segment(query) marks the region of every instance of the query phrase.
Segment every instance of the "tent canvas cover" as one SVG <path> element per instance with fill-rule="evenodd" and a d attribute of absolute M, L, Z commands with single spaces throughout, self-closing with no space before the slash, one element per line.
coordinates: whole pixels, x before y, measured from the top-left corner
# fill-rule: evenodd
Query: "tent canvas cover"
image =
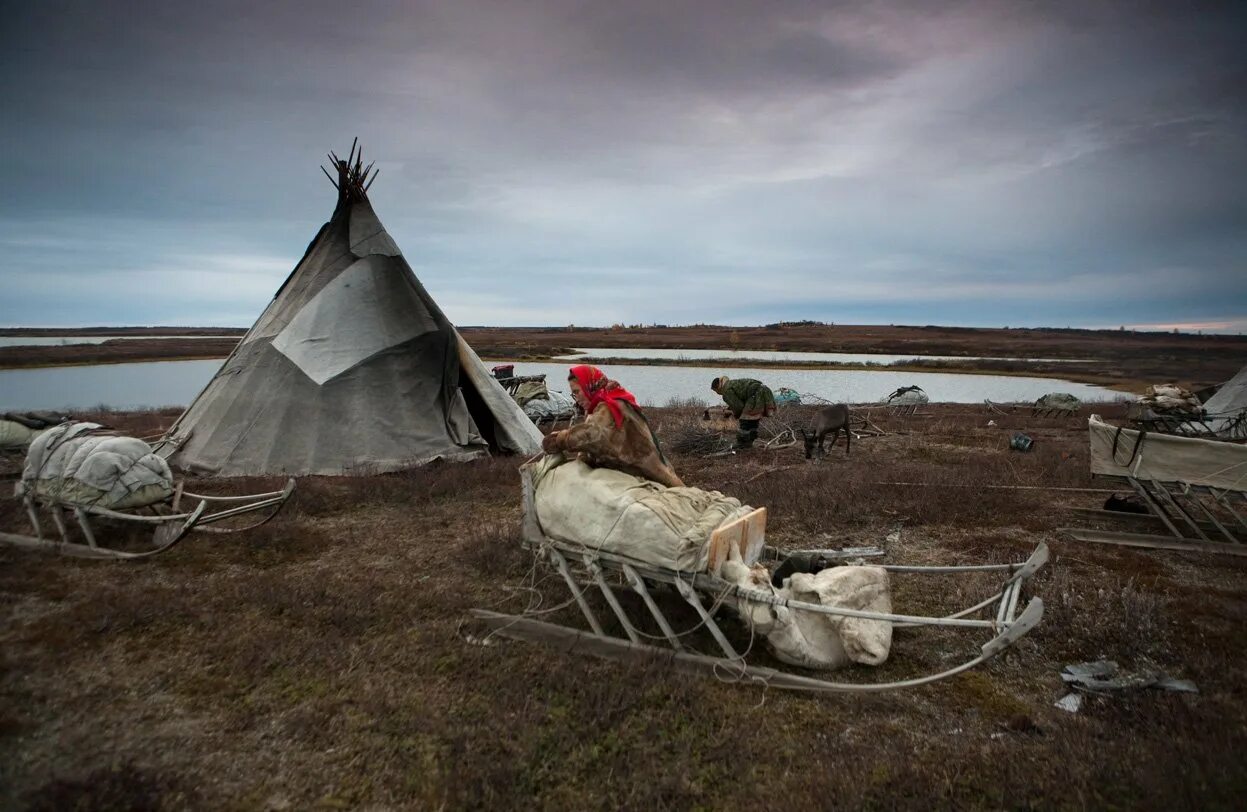
<path fill-rule="evenodd" d="M 338 171 L 338 202 L 332 216 L 311 241 L 304 256 L 232 354 L 169 431 L 161 451 L 171 464 L 189 471 L 226 476 L 257 475 L 337 475 L 381 473 L 409 468 L 438 459 L 465 460 L 497 451 L 530 454 L 540 449 L 541 435 L 454 328 L 418 279 L 377 217 L 366 194 L 369 172 L 353 149 L 347 162 L 330 155 Z"/>
<path fill-rule="evenodd" d="M 1247 366 L 1245 366 L 1228 382 L 1221 387 L 1202 407 L 1207 417 L 1203 422 L 1217 434 L 1227 439 L 1247 439 L 1247 426 L 1235 418 L 1247 409 Z"/>

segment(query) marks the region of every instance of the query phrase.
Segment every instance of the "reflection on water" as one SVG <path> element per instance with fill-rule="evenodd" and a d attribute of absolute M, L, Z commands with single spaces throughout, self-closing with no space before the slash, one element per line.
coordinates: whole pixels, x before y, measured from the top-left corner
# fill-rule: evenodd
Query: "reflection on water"
<path fill-rule="evenodd" d="M 691 367 L 621 365 L 604 369 L 619 380 L 645 404 L 662 405 L 673 398 L 718 401 L 709 388 L 711 379 L 720 374 L 761 379 L 773 388 L 783 386 L 831 400 L 860 403 L 877 401 L 900 386 L 919 385 L 935 402 L 1031 401 L 1048 392 L 1065 391 L 1087 400 L 1121 399 L 1128 396 L 1099 387 L 1045 378 L 882 371 Z M 102 405 L 122 409 L 188 405 L 223 363 L 217 359 L 47 368 L 26 370 L 0 370 L 0 410 L 87 408 Z M 568 364 L 516 362 L 516 375 L 546 374 L 551 388 L 565 390 Z"/>
<path fill-rule="evenodd" d="M 1023 361 L 1070 363 L 1075 359 L 1059 359 L 965 356 L 949 356 L 914 354 L 901 355 L 883 354 L 759 350 L 755 349 L 732 350 L 728 349 L 667 349 L 645 348 L 577 348 L 575 355 L 555 356 L 560 360 L 573 360 L 581 356 L 601 358 L 700 360 L 770 361 L 858 363 L 889 364 L 895 362 L 919 359 L 964 361 L 971 360 Z"/>

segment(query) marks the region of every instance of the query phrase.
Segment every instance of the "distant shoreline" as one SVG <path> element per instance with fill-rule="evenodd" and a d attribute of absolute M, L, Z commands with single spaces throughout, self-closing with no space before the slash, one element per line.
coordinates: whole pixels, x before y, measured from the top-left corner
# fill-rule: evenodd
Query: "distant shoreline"
<path fill-rule="evenodd" d="M 836 325 L 802 321 L 743 328 L 707 325 L 687 327 L 463 327 L 458 330 L 479 355 L 494 362 L 564 363 L 574 348 L 598 348 L 593 362 L 610 366 L 639 365 L 739 368 L 875 371 L 992 375 L 1049 378 L 1096 385 L 1120 391 L 1138 392 L 1150 384 L 1170 381 L 1194 388 L 1229 380 L 1247 361 L 1247 338 L 1241 336 L 1158 333 L 1101 330 L 916 327 L 884 325 Z M 95 344 L 0 347 L 0 369 L 25 369 L 106 364 L 225 359 L 247 331 L 241 328 L 156 326 L 152 327 L 0 328 L 0 337 L 104 337 L 112 340 Z M 611 358 L 609 352 L 615 349 L 820 352 L 899 356 L 919 360 L 897 364 L 861 362 Z M 946 356 L 927 361 L 919 356 Z"/>

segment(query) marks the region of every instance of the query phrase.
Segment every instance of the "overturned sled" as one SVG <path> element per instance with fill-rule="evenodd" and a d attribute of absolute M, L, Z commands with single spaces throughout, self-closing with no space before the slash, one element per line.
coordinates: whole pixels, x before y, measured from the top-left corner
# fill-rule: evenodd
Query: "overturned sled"
<path fill-rule="evenodd" d="M 783 556 L 765 544 L 765 509 L 755 510 L 719 493 L 665 487 L 597 468 L 590 476 L 565 464 L 566 476 L 581 487 L 579 523 L 564 519 L 549 507 L 559 499 L 557 479 L 549 479 L 550 458 L 523 468 L 523 538 L 562 578 L 589 628 L 583 631 L 538 619 L 538 613 L 513 615 L 475 609 L 472 614 L 499 636 L 554 645 L 566 650 L 616 660 L 657 657 L 682 670 L 710 674 L 723 681 L 764 684 L 779 688 L 825 692 L 880 691 L 928 684 L 980 665 L 1016 643 L 1041 621 L 1044 606 L 1038 597 L 1024 604 L 1021 599 L 1027 580 L 1046 564 L 1049 550 L 1041 543 L 1025 563 L 960 566 L 909 566 L 833 567 L 813 575 L 794 574 L 781 590 L 773 587 L 758 560 Z M 838 682 L 749 663 L 715 617 L 720 606 L 733 608 L 753 637 L 762 637 L 778 661 L 822 671 L 853 662 L 877 665 L 887 658 L 893 628 L 934 627 L 986 633 L 991 637 L 966 661 L 936 673 L 899 681 L 868 683 Z M 894 575 L 997 573 L 1000 587 L 974 604 L 940 617 L 893 613 L 886 584 Z M 679 633 L 656 598 L 669 587 L 695 612 L 693 628 Z M 635 485 L 624 483 L 626 507 L 614 513 L 604 509 L 596 493 L 607 479 L 634 479 Z M 610 634 L 585 596 L 598 590 L 625 636 Z M 693 651 L 690 635 L 704 628 L 718 651 L 708 654 Z M 841 599 L 827 600 L 835 581 L 854 581 Z M 652 527 L 652 538 L 669 535 L 669 543 L 651 549 L 640 532 Z M 680 516 L 684 503 L 703 511 L 685 522 Z M 568 530 L 578 525 L 582 540 L 570 539 Z M 643 632 L 651 619 L 659 634 Z"/>
<path fill-rule="evenodd" d="M 1131 525 L 1130 531 L 1107 531 L 1095 528 L 1061 528 L 1062 533 L 1077 541 L 1143 548 L 1247 556 L 1247 446 L 1234 442 L 1139 431 L 1106 423 L 1098 414 L 1088 420 L 1090 471 L 1095 476 L 1129 485 L 1144 511 L 1139 513 L 1096 509 L 1074 509 L 1082 517 Z"/>
<path fill-rule="evenodd" d="M 1032 416 L 1057 417 L 1063 417 L 1076 416 L 1081 405 L 1080 399 L 1070 393 L 1052 392 L 1042 396 L 1035 401 L 1032 407 Z"/>
<path fill-rule="evenodd" d="M 900 387 L 884 398 L 884 404 L 894 415 L 912 416 L 918 414 L 918 409 L 929 402 L 929 397 L 922 388 L 916 385 Z"/>
<path fill-rule="evenodd" d="M 175 484 L 168 465 L 142 440 L 125 436 L 93 423 L 66 423 L 46 431 L 32 442 L 15 495 L 22 500 L 35 535 L 0 533 L 0 540 L 20 547 L 57 552 L 70 556 L 98 559 L 132 559 L 152 556 L 170 549 L 192 531 L 227 534 L 252 529 L 272 519 L 295 490 L 292 478 L 281 491 L 241 496 L 214 496 L 190 493 L 179 483 Z M 133 552 L 102 545 L 95 523 L 105 523 L 152 531 L 151 547 Z M 45 537 L 40 511 L 49 514 L 60 540 Z M 219 524 L 231 519 L 256 514 L 259 518 L 243 526 Z M 85 544 L 72 541 L 67 516 L 77 524 Z"/>

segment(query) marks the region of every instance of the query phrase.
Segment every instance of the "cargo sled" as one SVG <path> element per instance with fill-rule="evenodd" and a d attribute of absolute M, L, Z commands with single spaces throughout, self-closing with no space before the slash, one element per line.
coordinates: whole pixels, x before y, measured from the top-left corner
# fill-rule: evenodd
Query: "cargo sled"
<path fill-rule="evenodd" d="M 230 533 L 256 528 L 273 518 L 294 492 L 293 478 L 279 491 L 241 496 L 213 496 L 187 492 L 181 482 L 175 484 L 168 465 L 145 442 L 91 423 L 66 423 L 42 433 L 31 444 L 15 494 L 22 500 L 35 535 L 0 533 L 0 540 L 20 547 L 96 559 L 130 559 L 150 557 L 170 549 L 191 532 Z M 113 547 L 102 541 L 107 525 L 151 530 L 151 543 L 148 549 L 129 550 Z M 41 513 L 49 516 L 56 531 L 55 537 L 46 537 Z M 67 519 L 74 521 L 81 533 L 81 541 L 73 541 Z M 249 516 L 255 520 L 241 525 L 228 520 Z"/>
<path fill-rule="evenodd" d="M 550 459 L 522 467 L 523 539 L 571 594 L 563 606 L 577 606 L 588 629 L 551 622 L 552 609 L 537 609 L 517 615 L 477 609 L 472 613 L 493 635 L 551 645 L 563 651 L 615 660 L 657 659 L 681 670 L 709 675 L 724 681 L 817 692 L 872 692 L 926 685 L 978 666 L 1014 645 L 1042 620 L 1042 599 L 1021 599 L 1028 582 L 1048 561 L 1048 548 L 1040 543 L 1025 562 L 958 566 L 907 566 L 831 567 L 813 575 L 793 575 L 778 589 L 765 577 L 748 577 L 768 572 L 759 562 L 787 557 L 765 543 L 766 509 L 754 509 L 716 492 L 664 487 L 605 469 L 569 470 L 565 486 L 550 478 Z M 873 664 L 883 661 L 868 648 L 882 640 L 890 650 L 893 628 L 949 629 L 988 636 L 964 661 L 934 673 L 904 679 L 874 682 L 830 681 L 817 673 L 854 662 Z M 863 604 L 851 590 L 840 601 L 819 586 L 853 570 L 886 587 L 889 578 L 988 573 L 999 577 L 998 586 L 975 603 L 937 617 L 893 612 L 879 589 Z M 748 663 L 746 658 L 761 636 L 777 659 L 795 670 Z M 613 512 L 596 491 L 608 489 L 611 481 L 623 490 L 624 509 Z M 560 487 L 567 488 L 566 500 L 578 504 L 578 515 L 565 517 L 558 509 Z M 683 621 L 671 616 L 662 603 L 686 606 Z M 681 518 L 684 504 L 703 511 L 690 522 Z M 738 617 L 721 625 L 725 606 Z M 820 551 L 828 559 L 858 554 Z M 695 651 L 696 639 L 705 642 L 710 652 Z M 733 641 L 731 631 L 747 638 L 745 646 Z M 668 533 L 676 542 L 651 543 Z M 599 592 L 605 609 L 589 600 Z"/>

